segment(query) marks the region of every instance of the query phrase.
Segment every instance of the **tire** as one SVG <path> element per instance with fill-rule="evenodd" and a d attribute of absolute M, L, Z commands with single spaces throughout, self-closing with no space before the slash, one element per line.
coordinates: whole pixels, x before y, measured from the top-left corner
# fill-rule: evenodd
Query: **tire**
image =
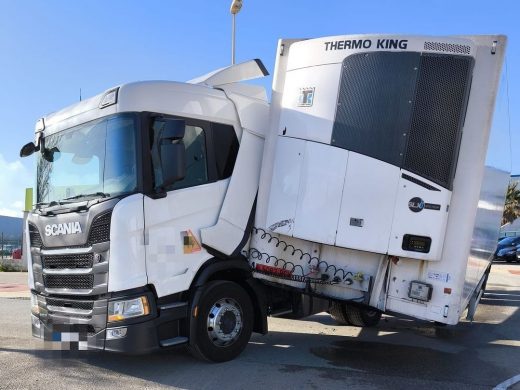
<path fill-rule="evenodd" d="M 347 318 L 345 308 L 345 304 L 337 302 L 332 302 L 332 305 L 330 306 L 329 313 L 334 320 L 340 325 L 350 325 L 350 324 Z"/>
<path fill-rule="evenodd" d="M 346 304 L 345 307 L 346 316 L 349 323 L 355 326 L 362 327 L 371 327 L 375 326 L 379 323 L 382 313 L 378 310 L 370 308 L 367 308 Z"/>
<path fill-rule="evenodd" d="M 197 321 L 194 325 L 194 334 L 190 335 L 190 343 L 189 350 L 197 358 L 213 362 L 223 362 L 231 360 L 238 356 L 245 348 L 251 336 L 254 318 L 251 299 L 246 291 L 236 283 L 225 281 L 213 281 L 202 287 L 203 291 L 198 304 L 198 316 L 191 321 Z"/>

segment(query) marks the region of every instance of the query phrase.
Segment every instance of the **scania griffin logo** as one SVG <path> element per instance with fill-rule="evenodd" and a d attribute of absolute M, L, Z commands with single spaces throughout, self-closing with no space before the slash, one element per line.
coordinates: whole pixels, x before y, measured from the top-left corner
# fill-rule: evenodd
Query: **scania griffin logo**
<path fill-rule="evenodd" d="M 81 226 L 79 222 L 72 222 L 68 223 L 52 224 L 45 226 L 45 236 L 53 236 L 71 234 L 75 234 L 82 233 Z"/>

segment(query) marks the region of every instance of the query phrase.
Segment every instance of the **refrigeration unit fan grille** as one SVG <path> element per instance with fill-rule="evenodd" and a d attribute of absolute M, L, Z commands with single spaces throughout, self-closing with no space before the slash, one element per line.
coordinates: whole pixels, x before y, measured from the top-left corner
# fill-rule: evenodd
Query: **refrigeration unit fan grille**
<path fill-rule="evenodd" d="M 344 58 L 336 112 L 332 133 L 331 145 L 371 157 L 408 170 L 451 190 L 471 81 L 473 57 L 451 54 L 407 52 L 374 52 L 354 54 Z"/>
<path fill-rule="evenodd" d="M 472 57 L 428 54 L 421 56 L 420 69 L 412 112 L 408 143 L 403 167 L 445 187 L 450 188 L 457 158 L 462 126 L 464 119 L 472 65 Z"/>

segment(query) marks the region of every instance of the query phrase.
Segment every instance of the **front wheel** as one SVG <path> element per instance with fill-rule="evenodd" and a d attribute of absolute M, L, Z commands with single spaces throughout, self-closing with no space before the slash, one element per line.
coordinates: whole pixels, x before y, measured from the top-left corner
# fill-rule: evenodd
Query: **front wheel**
<path fill-rule="evenodd" d="M 215 362 L 222 362 L 231 360 L 238 356 L 245 348 L 250 338 L 252 331 L 254 314 L 250 297 L 238 284 L 226 281 L 213 281 L 202 287 L 203 291 L 197 309 L 197 316 L 191 321 L 196 321 L 192 338 L 194 342 L 190 343 L 190 350 L 195 357 Z"/>

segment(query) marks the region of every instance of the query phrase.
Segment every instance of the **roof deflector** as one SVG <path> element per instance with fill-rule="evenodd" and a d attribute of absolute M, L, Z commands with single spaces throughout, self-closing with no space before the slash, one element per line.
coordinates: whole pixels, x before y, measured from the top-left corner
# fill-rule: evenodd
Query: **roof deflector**
<path fill-rule="evenodd" d="M 221 85 L 234 83 L 258 78 L 270 75 L 260 59 L 252 60 L 222 68 L 216 70 L 207 74 L 191 80 L 187 83 L 196 84 L 201 84 L 213 87 Z"/>

